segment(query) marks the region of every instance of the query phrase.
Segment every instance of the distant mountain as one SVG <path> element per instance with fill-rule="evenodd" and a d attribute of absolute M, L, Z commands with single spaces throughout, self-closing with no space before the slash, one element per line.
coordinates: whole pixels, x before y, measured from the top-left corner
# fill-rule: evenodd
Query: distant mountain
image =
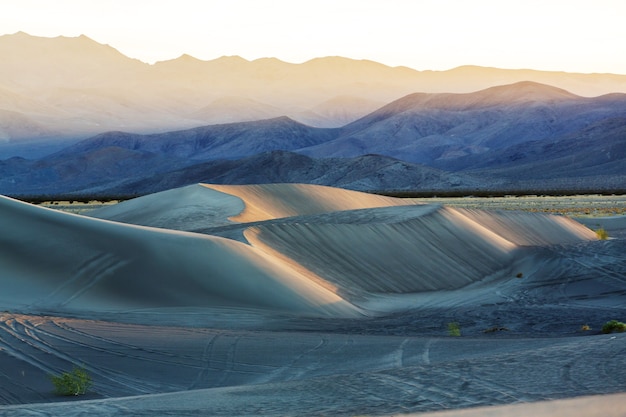
<path fill-rule="evenodd" d="M 436 169 L 409 163 L 378 155 L 365 155 L 354 158 L 318 159 L 286 151 L 274 151 L 234 160 L 217 160 L 199 163 L 175 169 L 178 164 L 162 156 L 112 147 L 87 154 L 79 155 L 72 159 L 64 158 L 36 162 L 15 158 L 0 162 L 0 193 L 17 196 L 22 195 L 141 195 L 201 182 L 221 184 L 303 183 L 333 186 L 357 190 L 390 190 L 421 189 L 425 190 L 482 189 L 485 185 L 483 181 L 461 173 L 449 173 Z"/>
<path fill-rule="evenodd" d="M 342 134 L 335 140 L 301 150 L 304 154 L 315 157 L 352 157 L 368 153 L 374 153 L 445 169 L 463 169 L 457 161 L 474 155 L 478 157 L 487 153 L 532 141 L 557 138 L 567 134 L 571 134 L 603 119 L 626 116 L 626 94 L 614 94 L 591 98 L 580 97 L 561 89 L 533 82 L 526 81 L 509 85 L 493 87 L 473 93 L 457 94 L 436 94 L 418 93 L 409 95 L 393 102 L 370 114 L 342 128 Z"/>
<path fill-rule="evenodd" d="M 394 190 L 413 189 L 436 190 L 471 189 L 482 188 L 483 184 L 479 179 L 463 174 L 451 173 L 378 155 L 365 155 L 354 158 L 338 159 L 315 159 L 291 152 L 273 151 L 237 160 L 221 160 L 202 163 L 174 171 L 126 182 L 107 189 L 86 190 L 89 192 L 96 192 L 127 195 L 152 193 L 196 183 L 236 184 L 303 183 L 333 186 L 356 190 Z"/>
<path fill-rule="evenodd" d="M 71 156 L 65 155 L 58 155 L 39 160 L 29 160 L 16 157 L 0 161 L 0 193 L 7 195 L 56 195 L 75 192 L 85 189 L 101 186 L 107 188 L 112 186 L 128 178 L 133 178 L 154 175 L 165 169 L 173 169 L 182 165 L 179 160 L 175 160 L 156 154 L 137 151 L 116 147 L 104 147 L 88 152 L 76 153 Z"/>
<path fill-rule="evenodd" d="M 586 189 L 626 189 L 626 117 L 605 119 L 573 133 L 555 139 L 529 142 L 490 153 L 488 156 L 479 158 L 475 157 L 459 161 L 464 168 L 462 171 L 481 178 L 491 178 L 506 179 L 520 189 L 539 183 L 546 184 L 544 188 L 580 189 L 582 184 Z"/>
<path fill-rule="evenodd" d="M 0 161 L 0 193 L 12 195 L 78 193 L 145 193 L 200 182 L 232 184 L 274 182 L 303 182 L 362 190 L 407 189 L 448 190 L 506 189 L 511 190 L 564 188 L 582 190 L 602 190 L 623 188 L 626 178 L 626 94 L 613 94 L 592 98 L 580 97 L 561 89 L 533 82 L 521 82 L 509 85 L 493 87 L 473 93 L 453 94 L 412 94 L 393 102 L 342 128 L 314 128 L 285 117 L 249 122 L 221 124 L 155 134 L 108 132 L 81 141 L 40 159 L 9 158 Z"/>
<path fill-rule="evenodd" d="M 613 92 L 626 92 L 626 75 L 602 74 L 580 74 L 526 70 L 507 70 L 467 66 L 444 71 L 419 71 L 403 67 L 389 67 L 375 62 L 337 57 L 316 58 L 301 64 L 293 64 L 270 58 L 248 61 L 239 57 L 226 57 L 205 61 L 186 55 L 151 65 L 126 57 L 110 46 L 97 43 L 85 36 L 47 38 L 35 37 L 21 32 L 0 37 L 0 110 L 13 113 L 0 116 L 0 138 L 11 143 L 33 139 L 44 140 L 77 139 L 112 130 L 140 133 L 152 133 L 184 129 L 208 124 L 247 121 L 257 118 L 284 116 L 319 127 L 339 127 L 368 114 L 376 106 L 416 92 L 433 93 L 466 93 L 494 86 L 528 80 L 553 85 L 583 96 L 596 96 Z"/>
<path fill-rule="evenodd" d="M 51 194 L 66 193 L 86 189 L 99 189 L 111 187 L 120 182 L 147 177 L 210 160 L 243 158 L 273 150 L 291 150 L 318 144 L 335 138 L 339 134 L 339 129 L 323 129 L 306 126 L 285 117 L 268 120 L 208 126 L 159 134 L 144 135 L 121 132 L 109 132 L 98 135 L 67 147 L 60 151 L 39 160 L 29 160 L 22 158 L 13 158 L 0 162 L 0 193 L 15 195 L 20 194 Z"/>
<path fill-rule="evenodd" d="M 75 154 L 89 152 L 110 147 L 117 147 L 139 152 L 159 154 L 171 158 L 179 158 L 189 161 L 196 161 L 220 159 L 235 159 L 272 150 L 293 150 L 318 145 L 336 138 L 339 133 L 338 129 L 313 128 L 294 121 L 285 116 L 273 119 L 249 122 L 212 125 L 192 129 L 156 134 L 143 135 L 120 132 L 109 132 L 84 140 L 57 153 L 53 157 L 57 158 L 66 156 L 70 158 Z"/>

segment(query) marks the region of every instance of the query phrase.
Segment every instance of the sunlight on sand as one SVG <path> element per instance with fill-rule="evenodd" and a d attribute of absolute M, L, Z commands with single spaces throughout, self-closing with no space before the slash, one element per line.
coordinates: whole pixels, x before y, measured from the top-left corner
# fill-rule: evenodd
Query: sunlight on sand
<path fill-rule="evenodd" d="M 256 185 L 224 185 L 202 184 L 206 187 L 241 198 L 245 205 L 243 212 L 236 216 L 231 216 L 231 220 L 242 223 L 267 220 L 300 215 L 314 214 L 335 211 L 411 204 L 399 199 L 323 186 L 303 184 L 278 184 Z"/>

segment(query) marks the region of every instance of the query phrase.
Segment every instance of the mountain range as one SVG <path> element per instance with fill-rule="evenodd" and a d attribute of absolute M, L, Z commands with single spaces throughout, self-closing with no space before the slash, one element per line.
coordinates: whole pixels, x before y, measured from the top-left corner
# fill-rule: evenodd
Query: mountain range
<path fill-rule="evenodd" d="M 315 59 L 302 64 L 290 64 L 270 58 L 250 62 L 238 57 L 226 57 L 204 62 L 189 56 L 150 65 L 124 56 L 114 49 L 83 36 L 76 38 L 39 38 L 19 33 L 0 37 L 0 141 L 0 193 L 12 195 L 105 194 L 143 194 L 198 182 L 239 184 L 267 182 L 301 182 L 364 190 L 501 190 L 546 189 L 599 190 L 624 189 L 626 173 L 626 76 L 607 74 L 576 74 L 466 67 L 441 72 L 422 71 L 336 57 Z M 515 82 L 493 85 L 502 79 Z M 539 83 L 535 79 L 548 80 L 553 84 Z"/>
<path fill-rule="evenodd" d="M 57 152 L 39 159 L 11 158 L 0 161 L 0 192 L 12 195 L 30 195 L 80 193 L 87 194 L 143 194 L 200 182 L 232 184 L 299 182 L 335 186 L 359 190 L 520 190 L 535 189 L 608 190 L 623 189 L 626 177 L 626 94 L 615 93 L 593 98 L 581 97 L 556 87 L 525 81 L 514 84 L 492 87 L 472 93 L 415 93 L 397 100 L 342 128 L 319 128 L 307 126 L 285 116 L 261 121 L 221 124 L 154 134 L 106 132 L 68 146 Z"/>
<path fill-rule="evenodd" d="M 45 153 L 68 143 L 110 130 L 119 130 L 138 133 L 156 133 L 214 124 L 250 121 L 286 116 L 301 123 L 317 127 L 342 127 L 393 101 L 412 93 L 468 93 L 494 86 L 524 81 L 532 81 L 565 89 L 577 95 L 593 97 L 614 92 L 626 93 L 626 75 L 606 74 L 584 74 L 527 70 L 510 70 L 470 66 L 464 66 L 445 71 L 420 71 L 404 67 L 389 67 L 376 62 L 335 57 L 316 58 L 301 64 L 291 64 L 271 57 L 250 61 L 234 56 L 205 61 L 186 55 L 172 60 L 148 64 L 125 56 L 112 47 L 98 43 L 85 36 L 46 38 L 19 33 L 0 37 L 0 156 L 11 156 L 7 146 L 17 155 L 26 156 Z M 37 142 L 38 146 L 29 148 L 25 144 Z"/>

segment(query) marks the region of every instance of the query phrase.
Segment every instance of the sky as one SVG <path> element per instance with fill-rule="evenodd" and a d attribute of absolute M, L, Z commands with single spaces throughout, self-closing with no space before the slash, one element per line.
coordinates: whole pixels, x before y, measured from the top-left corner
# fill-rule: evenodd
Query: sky
<path fill-rule="evenodd" d="M 446 70 L 462 65 L 472 65 L 590 73 L 594 72 L 626 74 L 626 0 L 287 0 L 0 0 L 0 35 L 22 31 L 32 35 L 48 37 L 85 35 L 100 43 L 108 44 L 128 56 L 149 63 L 171 59 L 186 54 L 205 60 L 234 55 L 250 60 L 266 57 L 275 57 L 287 62 L 300 63 L 317 57 L 336 56 L 377 61 L 390 66 L 405 66 L 420 70 Z"/>

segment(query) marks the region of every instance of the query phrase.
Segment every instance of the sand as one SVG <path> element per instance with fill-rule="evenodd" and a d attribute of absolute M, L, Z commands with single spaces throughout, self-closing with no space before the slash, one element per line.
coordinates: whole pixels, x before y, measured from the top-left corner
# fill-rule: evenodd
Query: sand
<path fill-rule="evenodd" d="M 0 415 L 299 415 L 391 415 L 451 410 L 449 415 L 589 415 L 590 410 L 604 410 L 607 417 L 623 402 L 626 389 L 626 334 L 601 335 L 599 328 L 610 319 L 626 320 L 626 257 L 622 219 L 601 220 L 613 238 L 599 242 L 594 231 L 571 218 L 543 214 L 454 208 L 311 185 L 290 184 L 227 186 L 199 184 L 135 199 L 92 212 L 89 217 L 59 212 L 1 197 L 0 275 Z M 55 396 L 46 375 L 71 369 L 73 365 L 84 366 L 94 378 L 94 386 L 86 396 L 69 399 Z M 451 321 L 460 324 L 461 337 L 450 337 L 446 327 Z"/>

